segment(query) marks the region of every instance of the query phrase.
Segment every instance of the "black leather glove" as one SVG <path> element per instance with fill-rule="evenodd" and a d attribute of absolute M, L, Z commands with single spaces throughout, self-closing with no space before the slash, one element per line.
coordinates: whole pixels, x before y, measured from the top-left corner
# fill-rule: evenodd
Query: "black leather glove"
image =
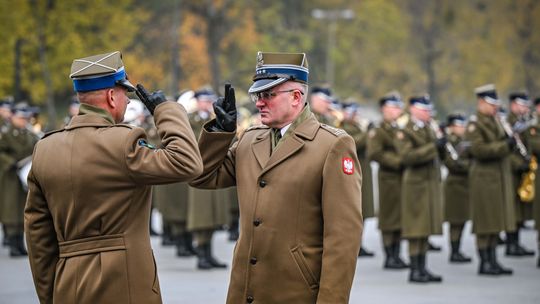
<path fill-rule="evenodd" d="M 216 117 L 216 123 L 215 127 L 220 131 L 231 132 L 235 132 L 237 125 L 237 115 L 235 95 L 234 87 L 233 87 L 228 82 L 225 86 L 224 98 L 220 96 L 213 106 Z"/>
<path fill-rule="evenodd" d="M 443 149 L 445 146 L 447 142 L 447 138 L 446 137 L 442 137 L 438 139 L 437 138 L 436 145 L 438 149 Z"/>
<path fill-rule="evenodd" d="M 154 111 L 157 106 L 158 105 L 166 101 L 167 101 L 165 96 L 163 92 L 160 90 L 154 92 L 150 94 L 148 92 L 141 84 L 137 84 L 136 87 L 136 93 L 137 95 L 147 108 L 152 115 L 154 114 Z"/>
<path fill-rule="evenodd" d="M 516 171 L 518 174 L 522 174 L 528 172 L 530 168 L 529 169 L 529 164 L 527 163 L 528 164 L 524 164 L 518 167 Z"/>
<path fill-rule="evenodd" d="M 517 144 L 516 139 L 512 136 L 513 137 L 508 137 L 506 140 L 507 143 L 510 149 L 513 150 L 515 149 Z"/>

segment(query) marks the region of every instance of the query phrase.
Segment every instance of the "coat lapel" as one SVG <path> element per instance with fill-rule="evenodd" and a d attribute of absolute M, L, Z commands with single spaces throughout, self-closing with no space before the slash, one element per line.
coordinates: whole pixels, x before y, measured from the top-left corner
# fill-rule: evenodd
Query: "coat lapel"
<path fill-rule="evenodd" d="M 262 133 L 257 136 L 255 140 L 252 144 L 252 150 L 261 168 L 265 167 L 270 157 L 271 149 L 271 141 L 270 128 L 268 131 Z"/>

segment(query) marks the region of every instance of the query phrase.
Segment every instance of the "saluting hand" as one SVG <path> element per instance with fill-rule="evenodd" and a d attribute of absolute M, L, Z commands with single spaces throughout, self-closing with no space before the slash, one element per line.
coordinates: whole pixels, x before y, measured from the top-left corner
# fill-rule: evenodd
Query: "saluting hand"
<path fill-rule="evenodd" d="M 141 84 L 137 84 L 136 87 L 137 88 L 136 93 L 137 95 L 147 108 L 152 115 L 154 114 L 154 111 L 157 106 L 158 105 L 166 101 L 167 101 L 165 96 L 163 92 L 160 90 L 154 92 L 150 94 L 148 92 Z"/>
<path fill-rule="evenodd" d="M 213 106 L 216 117 L 216 127 L 222 131 L 231 132 L 235 132 L 237 125 L 237 115 L 235 95 L 235 91 L 231 84 L 227 83 L 226 82 L 225 87 L 224 97 L 219 97 Z"/>

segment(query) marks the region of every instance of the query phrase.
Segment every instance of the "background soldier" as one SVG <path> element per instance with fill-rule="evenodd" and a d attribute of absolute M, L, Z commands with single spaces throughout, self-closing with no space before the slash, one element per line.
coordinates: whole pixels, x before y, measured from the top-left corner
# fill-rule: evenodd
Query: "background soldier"
<path fill-rule="evenodd" d="M 498 234 L 502 231 L 515 231 L 514 197 L 515 191 L 512 181 L 511 165 L 509 158 L 517 143 L 513 137 L 508 137 L 497 114 L 500 103 L 494 85 L 490 84 L 474 89 L 478 100 L 477 115 L 476 119 L 471 119 L 467 127 L 466 138 L 471 144 L 470 150 L 473 161 L 469 172 L 470 190 L 470 201 L 472 205 L 473 232 L 476 236 L 478 252 L 481 260 L 478 271 L 480 275 L 489 275 L 512 274 L 513 271 L 499 264 L 496 255 L 496 249 Z"/>
<path fill-rule="evenodd" d="M 535 113 L 537 117 L 533 124 L 524 133 L 524 139 L 530 151 L 536 158 L 538 161 L 540 158 L 540 120 L 537 118 L 540 114 L 540 98 L 536 98 L 534 102 L 535 106 Z M 533 219 L 534 217 L 537 232 L 538 256 L 537 267 L 540 268 L 540 181 L 539 174 L 540 170 L 537 166 L 535 182 L 535 194 L 533 204 Z"/>
<path fill-rule="evenodd" d="M 0 181 L 2 182 L 0 195 L 2 203 L 0 206 L 0 221 L 4 226 L 4 232 L 9 243 L 10 255 L 12 257 L 26 256 L 27 252 L 24 246 L 23 214 L 27 191 L 23 186 L 18 175 L 18 170 L 29 162 L 33 151 L 34 146 L 38 138 L 31 130 L 29 123 L 29 119 L 33 114 L 27 104 L 23 103 L 18 103 L 12 110 L 12 114 L 10 118 L 10 123 L 5 126 L 7 128 L 6 132 L 1 135 L 0 142 Z"/>
<path fill-rule="evenodd" d="M 454 158 L 448 150 L 444 150 L 444 163 L 448 170 L 448 174 L 444 183 L 444 190 L 445 220 L 450 224 L 450 241 L 451 253 L 448 261 L 454 263 L 466 263 L 471 262 L 471 258 L 464 256 L 460 251 L 461 238 L 463 229 L 466 222 L 470 219 L 469 188 L 469 184 L 468 174 L 470 166 L 469 145 L 464 139 L 466 120 L 464 116 L 460 114 L 451 114 L 447 118 L 448 141 L 457 152 L 457 159 Z"/>
<path fill-rule="evenodd" d="M 331 89 L 327 87 L 314 87 L 311 92 L 310 99 L 310 107 L 313 113 L 319 122 L 332 126 L 337 126 L 337 123 L 332 106 L 333 99 Z"/>
<path fill-rule="evenodd" d="M 7 98 L 0 100 L 0 142 L 2 139 L 8 131 L 12 113 L 13 102 Z M 2 246 L 6 246 L 9 244 L 8 239 L 6 235 L 6 227 L 2 224 L 3 235 L 2 242 Z M 0 219 L 2 218 L 3 200 L 3 195 L 0 195 Z M 0 193 L 3 193 L 3 175 L 4 174 L 0 173 Z"/>
<path fill-rule="evenodd" d="M 516 222 L 516 231 L 506 231 L 506 249 L 505 254 L 508 256 L 520 257 L 521 256 L 534 256 L 534 252 L 525 248 L 519 243 L 520 229 L 524 225 L 524 221 L 532 219 L 532 204 L 523 202 L 518 194 L 518 190 L 522 181 L 522 175 L 529 171 L 530 155 L 521 155 L 519 151 L 514 151 L 510 157 L 513 175 L 514 194 L 514 198 Z M 531 103 L 529 97 L 526 93 L 518 92 L 509 95 L 510 107 L 510 112 L 508 115 L 507 120 L 516 136 L 521 136 L 526 130 L 528 126 L 530 118 L 530 111 Z"/>
<path fill-rule="evenodd" d="M 226 268 L 227 265 L 218 261 L 213 255 L 212 250 L 212 238 L 215 231 L 222 228 L 228 222 L 229 206 L 226 200 L 225 190 L 217 190 L 197 189 L 189 186 L 188 214 L 187 229 L 192 232 L 197 246 L 197 269 Z M 212 107 L 217 98 L 214 92 L 209 89 L 202 89 L 195 92 L 194 97 L 197 101 L 197 111 L 189 114 L 189 120 L 196 137 L 200 136 L 204 124 L 212 119 Z"/>
<path fill-rule="evenodd" d="M 190 180 L 201 173 L 202 164 L 195 137 L 189 126 L 185 109 L 175 102 L 168 102 L 161 91 L 150 94 L 141 86 L 137 85 L 137 93 L 155 119 L 158 132 L 167 145 L 165 149 L 157 149 L 148 143 L 143 129 L 121 123 L 129 100 L 126 93 L 136 89 L 127 79 L 120 52 L 113 52 L 74 60 L 70 74 L 81 103 L 79 115 L 75 116 L 67 127 L 47 134 L 36 146 L 31 170 L 28 178 L 29 190 L 25 211 L 25 229 L 34 283 L 41 303 L 161 303 L 159 281 L 150 241 L 148 222 L 151 200 L 151 185 Z"/>
<path fill-rule="evenodd" d="M 433 108 L 428 96 L 410 97 L 410 118 L 407 124 L 401 131 L 398 142 L 399 152 L 402 157 L 404 168 L 401 192 L 402 196 L 402 205 L 401 203 L 403 237 L 409 240 L 409 253 L 411 261 L 409 281 L 421 283 L 434 282 L 441 282 L 443 277 L 432 274 L 426 267 L 426 255 L 428 248 L 428 236 L 442 233 L 441 177 L 439 157 L 439 152 L 446 142 L 444 137 L 438 140 L 430 124 Z"/>
<path fill-rule="evenodd" d="M 338 125 L 338 127 L 343 129 L 355 140 L 357 155 L 359 159 L 362 172 L 362 213 L 364 221 L 368 218 L 374 217 L 373 189 L 372 176 L 372 172 L 370 162 L 367 157 L 366 151 L 368 136 L 368 129 L 371 129 L 372 125 L 370 124 L 361 125 L 358 116 L 358 105 L 355 103 L 345 103 L 342 110 L 343 116 L 343 120 Z M 359 256 L 369 257 L 374 256 L 374 254 L 366 250 L 364 245 L 362 244 L 360 248 Z"/>
<path fill-rule="evenodd" d="M 398 125 L 396 121 L 402 114 L 403 110 L 403 105 L 399 93 L 393 91 L 381 98 L 379 103 L 383 119 L 379 127 L 372 130 L 368 133 L 368 140 L 366 153 L 368 160 L 378 162 L 379 166 L 378 174 L 379 200 L 378 224 L 382 234 L 383 245 L 385 254 L 385 259 L 383 267 L 386 269 L 404 269 L 409 266 L 400 258 L 401 228 L 401 193 L 402 161 L 401 157 L 398 153 L 396 144 L 398 132 Z"/>

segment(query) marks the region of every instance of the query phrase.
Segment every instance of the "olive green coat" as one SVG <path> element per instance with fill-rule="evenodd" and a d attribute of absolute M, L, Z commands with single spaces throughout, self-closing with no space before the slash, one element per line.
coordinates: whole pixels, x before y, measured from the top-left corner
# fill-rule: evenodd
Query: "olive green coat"
<path fill-rule="evenodd" d="M 530 127 L 523 135 L 524 140 L 529 150 L 536 158 L 538 163 L 540 164 L 540 123 L 538 121 L 535 125 Z M 532 203 L 532 217 L 535 221 L 536 228 L 540 231 L 540 169 L 536 170 L 535 187 L 535 195 L 534 199 Z M 540 168 L 540 165 L 538 167 Z"/>
<path fill-rule="evenodd" d="M 478 113 L 476 120 L 471 120 L 467 126 L 466 137 L 471 143 L 470 151 L 473 161 L 469 173 L 469 181 L 470 201 L 472 205 L 473 232 L 477 234 L 496 234 L 502 231 L 512 231 L 516 230 L 514 190 L 510 160 L 511 151 L 507 143 L 505 134 L 499 122 L 493 117 Z"/>
<path fill-rule="evenodd" d="M 161 185 L 153 186 L 153 199 L 164 220 L 168 222 L 187 222 L 188 202 L 188 189 L 189 187 L 187 183 L 173 183 L 175 184 Z"/>
<path fill-rule="evenodd" d="M 230 204 L 230 195 L 227 194 L 228 189 L 220 189 L 216 190 L 200 189 L 189 187 L 188 192 L 187 223 L 187 228 L 189 231 L 206 230 L 216 230 L 229 223 L 230 213 L 229 208 Z M 189 114 L 190 124 L 197 138 L 199 137 L 202 131 L 204 123 L 210 120 L 211 117 L 204 119 L 196 112 Z"/>
<path fill-rule="evenodd" d="M 370 162 L 367 157 L 366 151 L 368 136 L 368 132 L 363 132 L 359 126 L 355 123 L 350 121 L 343 121 L 340 126 L 344 130 L 355 140 L 357 155 L 359 159 L 362 172 L 362 214 L 364 219 L 373 217 L 375 216 L 374 211 L 373 190 L 372 173 Z"/>
<path fill-rule="evenodd" d="M 290 128 L 275 150 L 271 154 L 271 130 L 267 127 L 261 126 L 247 129 L 237 143 L 229 147 L 235 133 L 211 133 L 204 131 L 199 142 L 205 166 L 204 173 L 192 183 L 198 187 L 213 188 L 237 186 L 240 208 L 240 236 L 235 247 L 227 303 L 231 304 L 246 303 L 247 297 L 253 297 L 253 303 L 278 304 L 288 303 L 301 304 L 349 304 L 349 295 L 353 280 L 362 231 L 361 200 L 361 175 L 353 139 L 342 130 L 320 124 L 310 112 L 303 112 L 310 115 L 294 129 Z"/>
<path fill-rule="evenodd" d="M 457 160 L 452 159 L 449 152 L 445 150 L 444 163 L 448 170 L 448 174 L 444 183 L 444 203 L 445 207 L 444 211 L 444 219 L 452 224 L 463 224 L 470 219 L 470 211 L 471 207 L 469 201 L 469 183 L 468 174 L 470 166 L 470 161 L 467 150 L 466 152 L 460 154 Z M 457 147 L 464 140 L 455 134 L 448 135 L 448 141 L 452 146 Z"/>
<path fill-rule="evenodd" d="M 36 146 L 33 156 L 33 163 L 29 178 L 29 191 L 25 211 L 25 229 L 31 269 L 40 303 L 74 303 L 83 304 L 106 303 L 162 303 L 157 270 L 151 246 L 148 226 L 151 200 L 151 185 L 192 180 L 202 172 L 202 163 L 195 137 L 189 125 L 185 109 L 176 102 L 166 102 L 157 106 L 154 114 L 159 135 L 167 145 L 162 149 L 155 149 L 147 144 L 144 130 L 136 127 L 115 124 L 111 116 L 103 110 L 83 104 L 80 111 L 64 129 L 47 134 Z"/>
<path fill-rule="evenodd" d="M 378 177 L 379 208 L 378 211 L 378 224 L 381 231 L 392 231 L 401 230 L 401 193 L 402 171 L 402 159 L 397 150 L 396 141 L 397 127 L 388 122 L 382 122 L 380 126 L 368 132 L 368 139 L 366 152 L 368 160 L 375 161 L 379 164 Z"/>
<path fill-rule="evenodd" d="M 0 197 L 0 222 L 7 225 L 15 225 L 23 227 L 23 213 L 27 192 L 23 187 L 17 172 L 16 162 L 20 161 L 27 157 L 32 155 L 34 146 L 38 139 L 36 135 L 27 129 L 19 129 L 9 124 L 5 133 L 0 136 L 0 190 L 1 188 Z"/>
<path fill-rule="evenodd" d="M 437 234 L 442 234 L 442 198 L 440 162 L 437 148 L 435 144 L 435 134 L 428 125 L 421 127 L 411 119 L 410 119 L 404 129 L 398 132 L 403 132 L 402 139 L 398 140 L 398 148 L 405 167 L 403 174 L 402 186 L 401 190 L 402 200 L 401 208 L 402 216 L 402 236 L 405 238 L 422 238 Z"/>

